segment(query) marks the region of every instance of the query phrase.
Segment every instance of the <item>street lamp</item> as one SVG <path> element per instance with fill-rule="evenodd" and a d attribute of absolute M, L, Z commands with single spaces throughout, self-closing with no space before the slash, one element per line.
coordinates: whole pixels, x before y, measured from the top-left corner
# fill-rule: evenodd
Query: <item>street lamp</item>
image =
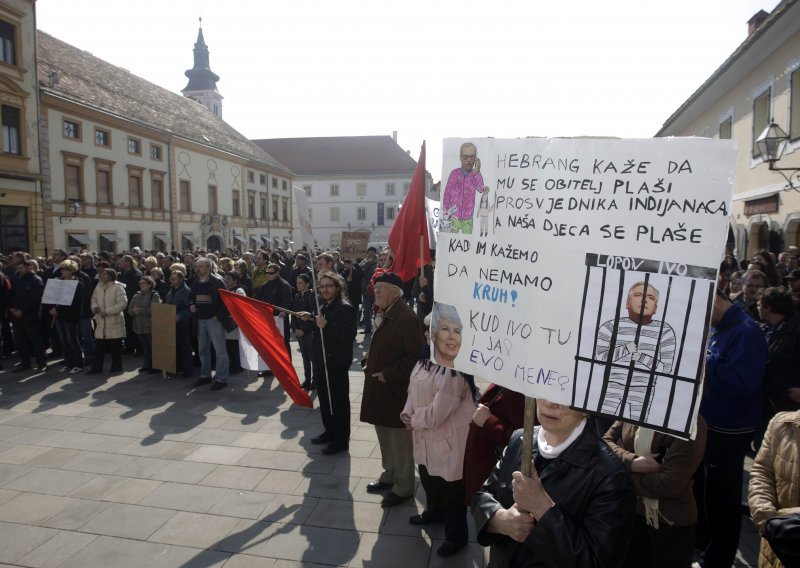
<path fill-rule="evenodd" d="M 778 125 L 774 121 L 770 123 L 756 140 L 756 145 L 761 158 L 768 163 L 769 170 L 777 172 L 786 180 L 787 184 L 784 190 L 793 189 L 800 192 L 800 168 L 790 167 L 775 167 L 775 163 L 781 159 L 785 150 L 789 137 L 785 131 Z M 787 175 L 785 172 L 792 172 Z"/>
<path fill-rule="evenodd" d="M 69 198 L 70 205 L 65 215 L 59 217 L 60 223 L 65 224 L 70 223 L 81 211 L 81 204 L 79 199 Z"/>

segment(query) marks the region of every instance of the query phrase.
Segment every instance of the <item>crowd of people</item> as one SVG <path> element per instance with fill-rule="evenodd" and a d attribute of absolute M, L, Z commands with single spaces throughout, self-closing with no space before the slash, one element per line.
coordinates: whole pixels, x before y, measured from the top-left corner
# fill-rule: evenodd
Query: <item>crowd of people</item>
<path fill-rule="evenodd" d="M 480 394 L 473 377 L 453 369 L 463 325 L 454 307 L 432 301 L 435 259 L 408 283 L 392 271 L 393 253 L 371 247 L 363 258 L 344 258 L 336 251 L 263 250 L 241 253 L 131 251 L 126 254 L 54 251 L 49 259 L 35 259 L 21 251 L 1 258 L 2 359 L 18 358 L 14 372 L 49 372 L 48 359 L 64 358 L 60 373 L 103 373 L 106 351 L 111 355 L 110 373 L 121 372 L 123 355 L 142 358 L 139 373 L 153 373 L 152 306 L 158 303 L 175 305 L 177 376 L 194 378 L 193 387 L 225 388 L 231 375 L 241 372 L 236 326 L 221 299 L 220 289 L 250 296 L 274 305 L 287 350 L 293 337 L 303 360 L 302 387 L 318 394 L 323 430 L 309 441 L 325 445 L 322 454 L 336 454 L 349 449 L 351 408 L 349 377 L 358 331 L 372 338 L 362 359 L 364 386 L 360 404 L 360 421 L 374 425 L 383 471 L 365 490 L 382 495 L 382 506 L 391 508 L 413 498 L 417 472 L 426 496 L 424 511 L 409 518 L 410 525 L 444 524 L 445 540 L 436 552 L 443 558 L 457 554 L 467 543 L 467 507 L 471 507 L 479 543 L 491 547 L 491 566 L 550 566 L 730 568 L 737 552 L 741 517 L 743 466 L 748 451 L 755 456 L 748 500 L 753 519 L 763 538 L 760 566 L 791 566 L 792 544 L 778 538 L 797 526 L 800 509 L 800 274 L 796 249 L 775 256 L 762 250 L 743 263 L 727 254 L 712 308 L 703 394 L 694 438 L 688 441 L 623 422 L 608 423 L 560 404 L 538 399 L 532 456 L 522 456 L 523 395 L 493 384 Z M 71 305 L 46 305 L 41 300 L 49 279 L 77 281 Z M 530 460 L 530 476 L 520 473 L 522 460 Z"/>

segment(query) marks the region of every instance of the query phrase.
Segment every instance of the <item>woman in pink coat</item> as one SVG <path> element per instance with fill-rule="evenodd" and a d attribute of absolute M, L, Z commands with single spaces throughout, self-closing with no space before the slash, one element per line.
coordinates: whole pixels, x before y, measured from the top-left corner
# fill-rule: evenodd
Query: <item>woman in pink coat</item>
<path fill-rule="evenodd" d="M 448 557 L 459 551 L 467 542 L 467 524 L 462 477 L 465 446 L 471 419 L 475 409 L 475 389 L 473 377 L 452 370 L 453 360 L 460 349 L 462 324 L 456 310 L 449 305 L 435 304 L 431 317 L 432 336 L 437 364 L 430 360 L 427 352 L 412 370 L 407 401 L 400 418 L 413 433 L 413 452 L 427 500 L 426 511 L 409 519 L 410 524 L 421 525 L 437 522 L 445 522 L 445 542 L 436 550 L 439 557 Z"/>

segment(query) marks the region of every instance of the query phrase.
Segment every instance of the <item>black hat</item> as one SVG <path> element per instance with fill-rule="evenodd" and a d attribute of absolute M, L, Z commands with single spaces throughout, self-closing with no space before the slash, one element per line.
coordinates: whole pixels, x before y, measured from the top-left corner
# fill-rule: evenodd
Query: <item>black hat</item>
<path fill-rule="evenodd" d="M 375 284 L 381 282 L 393 285 L 398 287 L 402 289 L 403 285 L 403 281 L 396 273 L 390 272 L 385 272 L 379 275 L 375 280 Z"/>
<path fill-rule="evenodd" d="M 792 271 L 784 278 L 787 280 L 795 280 L 800 279 L 800 269 L 796 269 Z"/>
<path fill-rule="evenodd" d="M 368 252 L 372 252 L 377 254 L 377 248 L 374 246 L 369 246 L 367 250 Z"/>

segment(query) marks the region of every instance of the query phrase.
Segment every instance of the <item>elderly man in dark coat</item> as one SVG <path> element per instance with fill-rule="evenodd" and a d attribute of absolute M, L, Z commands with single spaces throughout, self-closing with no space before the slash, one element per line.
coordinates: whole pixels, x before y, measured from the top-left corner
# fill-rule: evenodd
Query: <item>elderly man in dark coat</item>
<path fill-rule="evenodd" d="M 417 361 L 423 342 L 419 320 L 413 311 L 402 299 L 402 281 L 396 273 L 386 272 L 375 280 L 375 304 L 380 310 L 377 328 L 373 336 L 368 354 L 362 362 L 365 373 L 365 380 L 360 419 L 375 426 L 380 447 L 383 471 L 378 480 L 367 485 L 367 492 L 380 493 L 388 490 L 382 501 L 383 507 L 390 507 L 403 502 L 414 494 L 415 480 L 412 434 L 401 421 L 400 416 L 406 402 L 411 370 Z"/>

